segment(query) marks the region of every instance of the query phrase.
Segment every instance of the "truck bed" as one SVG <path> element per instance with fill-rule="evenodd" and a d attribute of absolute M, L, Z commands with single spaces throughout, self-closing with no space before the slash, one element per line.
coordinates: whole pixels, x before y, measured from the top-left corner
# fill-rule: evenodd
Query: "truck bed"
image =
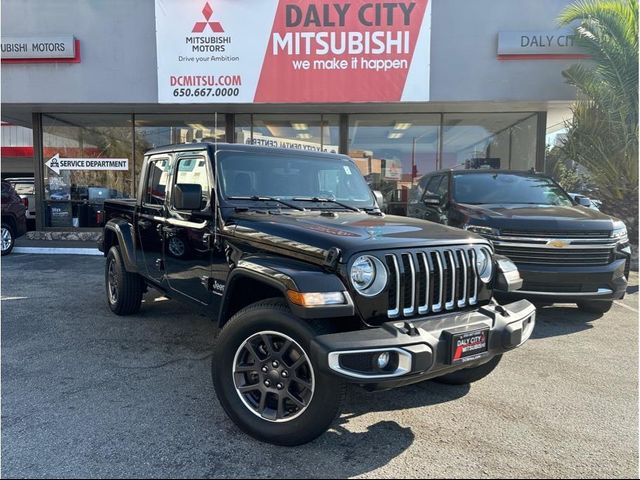
<path fill-rule="evenodd" d="M 104 201 L 105 221 L 118 217 L 126 220 L 133 224 L 136 208 L 136 204 L 137 200 L 134 198 L 129 198 L 125 199 L 108 199 Z"/>

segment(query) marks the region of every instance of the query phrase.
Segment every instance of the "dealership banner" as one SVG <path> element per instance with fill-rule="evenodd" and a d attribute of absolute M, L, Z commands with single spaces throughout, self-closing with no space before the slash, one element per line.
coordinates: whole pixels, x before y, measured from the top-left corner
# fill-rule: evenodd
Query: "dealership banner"
<path fill-rule="evenodd" d="M 158 66 L 158 94 L 160 103 L 314 103 L 427 101 L 429 96 L 431 6 L 428 0 L 387 1 L 355 0 L 340 2 L 329 0 L 155 0 L 157 58 Z"/>

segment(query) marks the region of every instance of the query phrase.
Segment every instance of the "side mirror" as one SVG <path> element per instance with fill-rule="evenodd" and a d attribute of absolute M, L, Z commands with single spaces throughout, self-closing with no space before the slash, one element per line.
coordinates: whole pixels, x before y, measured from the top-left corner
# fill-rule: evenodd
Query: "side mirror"
<path fill-rule="evenodd" d="M 582 206 L 589 207 L 591 206 L 591 200 L 588 198 L 584 196 L 576 196 L 575 199 L 578 204 Z"/>
<path fill-rule="evenodd" d="M 202 207 L 202 188 L 200 184 L 176 184 L 173 190 L 173 201 L 174 207 L 178 210 L 185 210 L 189 211 L 200 210 Z"/>
<path fill-rule="evenodd" d="M 379 208 L 382 209 L 384 206 L 384 197 L 381 191 L 377 190 L 376 190 L 371 191 L 373 192 L 376 202 Z"/>
<path fill-rule="evenodd" d="M 432 194 L 428 194 L 423 197 L 423 202 L 426 206 L 431 207 L 437 207 L 441 206 L 442 200 L 440 196 L 438 195 Z"/>

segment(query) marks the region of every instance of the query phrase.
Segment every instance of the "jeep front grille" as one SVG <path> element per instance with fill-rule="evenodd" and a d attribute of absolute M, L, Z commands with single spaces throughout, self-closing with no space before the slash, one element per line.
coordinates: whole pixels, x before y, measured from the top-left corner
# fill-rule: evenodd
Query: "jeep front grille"
<path fill-rule="evenodd" d="M 408 317 L 457 309 L 476 304 L 478 293 L 478 278 L 476 270 L 476 251 L 472 248 L 447 248 L 389 254 L 385 255 L 385 261 L 389 271 L 388 301 L 389 307 L 387 313 L 389 318 Z"/>

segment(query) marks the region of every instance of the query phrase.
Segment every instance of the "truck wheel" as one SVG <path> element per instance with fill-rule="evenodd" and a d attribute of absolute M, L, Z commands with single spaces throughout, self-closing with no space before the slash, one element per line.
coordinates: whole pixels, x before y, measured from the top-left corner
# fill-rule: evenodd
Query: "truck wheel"
<path fill-rule="evenodd" d="M 107 299 L 110 309 L 118 315 L 127 315 L 135 313 L 139 310 L 141 305 L 144 285 L 142 279 L 138 274 L 127 272 L 126 270 L 118 247 L 114 246 L 109 249 L 106 261 L 105 275 L 105 279 Z"/>
<path fill-rule="evenodd" d="M 238 312 L 224 327 L 216 341 L 212 362 L 212 377 L 218 399 L 228 416 L 245 432 L 259 440 L 277 445 L 292 446 L 304 444 L 316 438 L 326 431 L 339 413 L 345 390 L 345 383 L 339 379 L 321 372 L 309 355 L 311 342 L 315 332 L 309 324 L 293 315 L 285 303 L 279 299 L 269 299 L 251 305 Z"/>
<path fill-rule="evenodd" d="M 603 314 L 608 312 L 612 308 L 613 302 L 612 300 L 606 301 L 590 300 L 586 300 L 577 303 L 578 308 L 582 311 L 592 313 L 596 313 Z"/>
<path fill-rule="evenodd" d="M 501 361 L 502 355 L 496 355 L 488 362 L 476 367 L 462 369 L 440 377 L 434 378 L 433 381 L 440 383 L 451 385 L 463 385 L 472 383 L 482 379 L 491 373 Z"/>
<path fill-rule="evenodd" d="M 13 229 L 8 223 L 1 223 L 1 254 L 2 256 L 10 254 L 14 247 L 15 237 Z"/>

